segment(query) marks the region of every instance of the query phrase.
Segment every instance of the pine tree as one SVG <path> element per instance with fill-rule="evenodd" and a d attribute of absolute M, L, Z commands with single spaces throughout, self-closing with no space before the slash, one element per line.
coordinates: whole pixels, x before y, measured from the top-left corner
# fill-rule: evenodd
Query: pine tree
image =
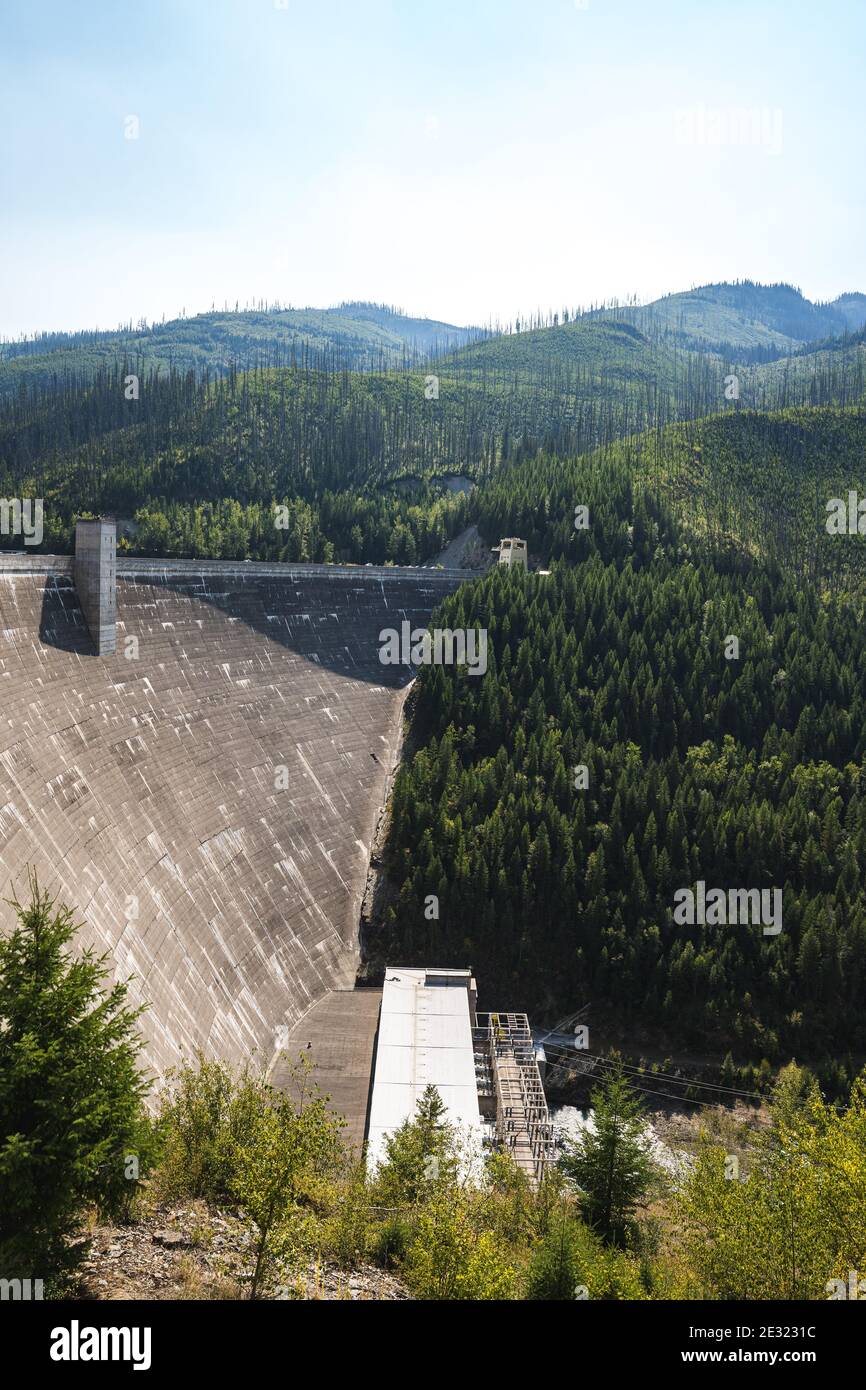
<path fill-rule="evenodd" d="M 457 1172 L 456 1136 L 453 1126 L 446 1120 L 447 1110 L 436 1087 L 428 1085 L 417 1103 L 415 1115 L 386 1138 L 384 1160 L 376 1177 L 384 1205 L 414 1204 L 428 1201 L 435 1192 L 453 1181 Z"/>
<path fill-rule="evenodd" d="M 621 1063 L 617 1062 L 609 1071 L 601 1087 L 593 1091 L 594 1123 L 583 1130 L 582 1135 L 561 1160 L 562 1169 L 580 1187 L 582 1212 L 587 1221 L 607 1243 L 624 1244 L 637 1208 L 645 1201 L 653 1182 L 655 1167 L 649 1154 L 644 1124 L 642 1102 L 629 1083 Z"/>
<path fill-rule="evenodd" d="M 533 1254 L 527 1278 L 527 1298 L 536 1301 L 570 1301 L 576 1298 L 579 1290 L 584 1248 L 588 1233 L 573 1222 L 560 1215 Z"/>
<path fill-rule="evenodd" d="M 140 1041 L 134 1025 L 141 1011 L 127 1007 L 127 983 L 104 989 L 108 968 L 90 949 L 74 957 L 68 949 L 77 931 L 71 911 L 40 889 L 34 873 L 27 905 L 11 899 L 19 924 L 0 945 L 0 1268 L 4 1277 L 41 1278 L 56 1286 L 84 1254 L 83 1243 L 72 1244 L 80 1229 L 82 1208 L 91 1203 L 110 1213 L 122 1210 L 147 1161 L 148 1131 L 142 1104 L 148 1086 L 136 1067 Z"/>

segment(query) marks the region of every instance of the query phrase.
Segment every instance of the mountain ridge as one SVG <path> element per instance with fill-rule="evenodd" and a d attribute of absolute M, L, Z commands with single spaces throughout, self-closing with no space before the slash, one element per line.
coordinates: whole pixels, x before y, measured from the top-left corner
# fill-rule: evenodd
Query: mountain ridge
<path fill-rule="evenodd" d="M 480 330 L 404 314 L 389 306 L 363 301 L 353 301 L 323 309 L 260 308 L 239 310 L 213 310 L 156 324 L 141 323 L 111 330 L 47 333 L 28 339 L 0 343 L 0 391 L 13 389 L 21 382 L 43 384 L 65 374 L 79 372 L 89 376 L 101 366 L 123 361 L 135 362 L 139 369 L 165 368 L 222 374 L 244 366 L 286 366 L 307 356 L 324 365 L 362 371 L 417 363 L 436 353 L 466 343 Z"/>
<path fill-rule="evenodd" d="M 109 330 L 45 333 L 21 340 L 0 342 L 0 395 L 22 384 L 50 384 L 76 374 L 90 376 L 101 366 L 121 362 L 135 364 L 136 371 L 170 368 L 222 375 L 248 366 L 280 367 L 300 362 L 351 370 L 382 370 L 434 361 L 464 366 L 486 357 L 534 373 L 530 352 L 550 363 L 554 358 L 584 360 L 593 335 L 588 325 L 601 322 L 640 334 L 645 351 L 655 354 L 660 347 L 720 356 L 745 366 L 776 361 L 838 342 L 866 328 L 866 294 L 847 290 L 828 303 L 810 302 L 797 287 L 782 282 L 772 285 L 748 280 L 720 281 L 669 294 L 643 305 L 610 305 L 570 315 L 557 315 L 515 331 L 456 325 L 443 320 L 408 315 L 393 306 L 355 299 L 322 309 L 258 305 L 254 308 L 212 310 L 155 324 L 130 324 Z M 607 360 L 611 340 L 597 339 Z"/>
<path fill-rule="evenodd" d="M 770 360 L 801 350 L 812 344 L 862 329 L 866 323 L 866 294 L 849 290 L 826 303 L 809 301 L 799 288 L 781 281 L 770 286 L 748 280 L 736 282 L 720 281 L 669 294 L 644 305 L 615 306 L 591 311 L 592 316 L 632 322 L 650 336 L 675 340 L 681 347 L 735 357 L 745 363 Z"/>

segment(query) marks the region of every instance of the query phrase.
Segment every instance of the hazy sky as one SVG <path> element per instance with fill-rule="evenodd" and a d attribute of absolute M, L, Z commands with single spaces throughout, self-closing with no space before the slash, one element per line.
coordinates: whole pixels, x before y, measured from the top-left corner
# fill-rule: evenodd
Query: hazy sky
<path fill-rule="evenodd" d="M 814 299 L 865 287 L 866 0 L 329 0 L 0 0 L 0 119 L 4 136 L 0 186 L 0 335 L 54 328 L 103 327 L 262 298 L 302 306 L 362 297 L 397 304 L 410 311 L 465 324 L 636 293 L 645 299 L 707 281 L 741 277 L 793 281 Z"/>

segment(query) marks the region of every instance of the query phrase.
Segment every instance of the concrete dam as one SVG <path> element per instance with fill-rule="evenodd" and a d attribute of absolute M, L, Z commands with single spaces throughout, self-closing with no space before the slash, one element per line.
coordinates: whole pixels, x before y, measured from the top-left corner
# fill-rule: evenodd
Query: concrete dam
<path fill-rule="evenodd" d="M 141 1022 L 147 1065 L 159 1074 L 198 1047 L 236 1065 L 254 1052 L 267 1065 L 301 1018 L 333 990 L 352 989 L 359 957 L 358 924 L 373 837 L 399 747 L 402 707 L 411 671 L 379 663 L 380 630 L 428 624 L 433 607 L 470 575 L 462 571 L 117 559 L 110 580 L 116 592 L 116 641 L 85 612 L 72 558 L 0 555 L 0 859 L 4 891 L 26 898 L 28 865 L 36 869 L 41 884 L 71 907 L 82 925 L 78 943 L 109 954 L 117 978 L 134 977 L 130 998 L 150 1005 Z M 0 909 L 0 931 L 8 931 L 15 918 L 5 902 Z"/>

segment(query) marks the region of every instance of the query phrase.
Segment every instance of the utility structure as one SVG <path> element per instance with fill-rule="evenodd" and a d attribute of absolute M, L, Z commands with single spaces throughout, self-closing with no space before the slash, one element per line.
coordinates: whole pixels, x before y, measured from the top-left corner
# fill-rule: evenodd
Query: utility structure
<path fill-rule="evenodd" d="M 540 1181 L 555 1152 L 554 1137 L 528 1019 L 523 1013 L 476 1013 L 477 987 L 470 969 L 386 967 L 369 1110 L 367 1158 L 372 1169 L 385 1157 L 388 1137 L 415 1114 L 417 1103 L 428 1084 L 436 1087 L 450 1119 L 477 1153 L 483 1138 L 508 1154 L 534 1185 Z"/>
<path fill-rule="evenodd" d="M 528 568 L 528 558 L 527 541 L 515 537 L 501 538 L 499 545 L 493 548 L 493 553 L 499 555 L 498 564 L 509 567 Z"/>
<path fill-rule="evenodd" d="M 101 517 L 94 519 L 80 519 L 76 520 L 74 568 L 74 580 L 79 600 L 97 655 L 113 654 L 116 650 L 117 603 L 116 598 L 116 524 L 113 518 Z"/>
<path fill-rule="evenodd" d="M 498 1146 L 512 1157 L 518 1167 L 527 1174 L 533 1183 L 538 1183 L 555 1156 L 555 1140 L 538 1063 L 538 1050 L 534 1044 L 526 1013 L 501 1012 L 477 1015 L 473 1034 L 480 1093 L 483 1084 L 489 1113 L 494 1116 Z"/>

